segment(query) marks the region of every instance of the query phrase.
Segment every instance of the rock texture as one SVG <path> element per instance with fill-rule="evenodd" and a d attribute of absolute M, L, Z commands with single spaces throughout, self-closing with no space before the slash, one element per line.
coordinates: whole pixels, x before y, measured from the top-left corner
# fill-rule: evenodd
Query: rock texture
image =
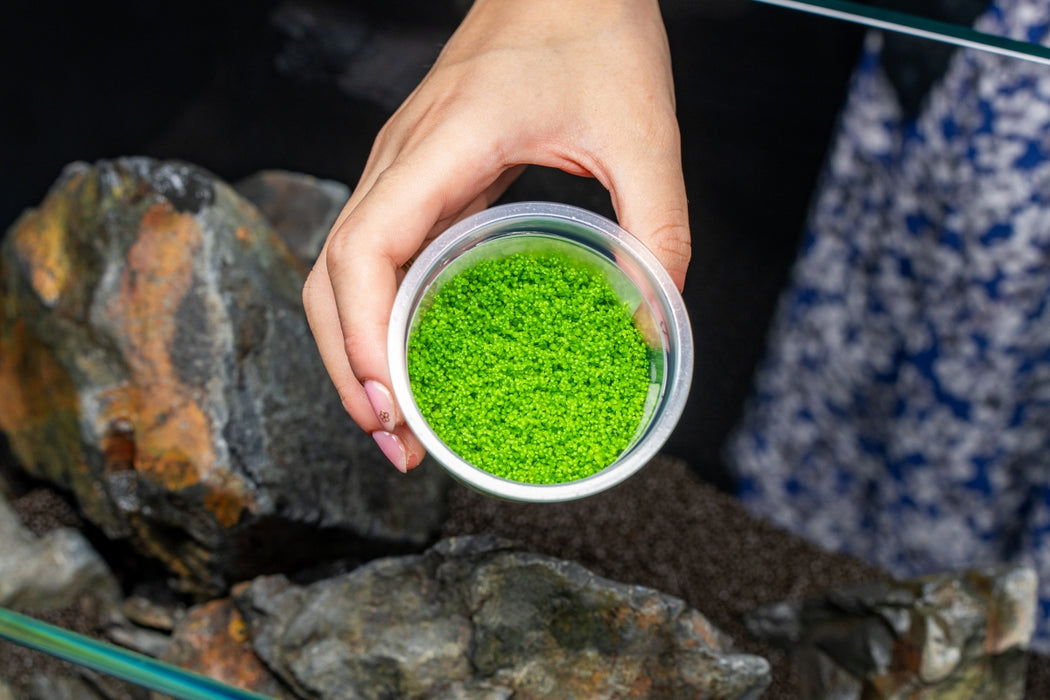
<path fill-rule="evenodd" d="M 25 611 L 38 611 L 66 607 L 84 595 L 91 594 L 113 604 L 119 599 L 119 587 L 104 561 L 78 531 L 68 528 L 55 529 L 39 537 L 27 530 L 5 498 L 0 497 L 0 606 Z"/>
<path fill-rule="evenodd" d="M 262 662 L 253 650 L 244 619 L 229 599 L 218 599 L 195 607 L 175 627 L 171 643 L 161 658 L 165 661 L 194 671 L 226 684 L 277 699 L 294 698 Z"/>
<path fill-rule="evenodd" d="M 896 698 L 996 700 L 1025 697 L 1026 652 L 1035 621 L 1036 581 L 1034 570 L 1024 567 L 1002 567 L 928 576 L 901 582 L 874 582 L 837 590 L 801 601 L 770 605 L 750 614 L 748 624 L 754 633 L 793 650 L 800 672 L 803 697 L 871 700 Z"/>
<path fill-rule="evenodd" d="M 330 230 L 350 195 L 350 189 L 344 184 L 303 174 L 279 170 L 264 170 L 234 184 L 237 192 L 256 206 L 297 259 L 306 267 L 312 266 Z"/>
<path fill-rule="evenodd" d="M 211 174 L 187 164 L 131 158 L 68 166 L 41 206 L 24 214 L 5 237 L 0 262 L 0 426 L 23 469 L 72 492 L 87 518 L 112 538 L 125 539 L 169 568 L 184 590 L 209 596 L 225 590 L 231 582 L 269 571 L 285 571 L 335 555 L 366 557 L 426 545 L 441 522 L 447 478 L 436 468 L 418 469 L 406 477 L 389 468 L 372 442 L 345 415 L 317 355 L 300 303 L 305 271 L 256 209 Z"/>
<path fill-rule="evenodd" d="M 493 537 L 470 537 L 444 540 L 423 554 L 375 560 L 348 574 L 305 585 L 294 585 L 282 576 L 262 577 L 235 591 L 234 601 L 247 620 L 256 653 L 301 697 L 334 698 L 508 699 L 513 697 L 597 700 L 601 698 L 757 698 L 769 682 L 769 664 L 759 657 L 734 653 L 728 638 L 680 600 L 645 588 L 615 583 L 598 577 L 575 563 L 535 554 Z"/>
<path fill-rule="evenodd" d="M 54 676 L 38 674 L 33 680 L 24 700 L 108 700 L 107 695 L 102 691 L 83 678 L 74 676 Z"/>

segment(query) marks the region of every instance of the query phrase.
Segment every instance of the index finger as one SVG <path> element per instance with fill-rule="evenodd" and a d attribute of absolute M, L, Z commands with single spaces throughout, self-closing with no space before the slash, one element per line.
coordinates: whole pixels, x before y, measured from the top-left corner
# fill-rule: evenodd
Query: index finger
<path fill-rule="evenodd" d="M 340 338 L 330 342 L 346 358 L 352 377 L 369 390 L 366 397 L 354 393 L 347 408 L 360 425 L 367 421 L 369 409 L 381 413 L 378 403 L 384 403 L 390 419 L 381 423 L 387 431 L 403 420 L 392 398 L 386 344 L 390 316 L 397 290 L 400 269 L 419 249 L 430 233 L 447 222 L 483 208 L 504 189 L 518 169 L 496 171 L 484 179 L 484 168 L 457 159 L 450 150 L 434 147 L 426 163 L 416 159 L 406 164 L 403 159 L 376 177 L 371 188 L 342 220 L 329 238 L 323 260 L 333 294 Z M 336 333 L 335 328 L 326 328 L 324 334 Z M 451 168 L 448 162 L 458 162 L 461 167 Z"/>

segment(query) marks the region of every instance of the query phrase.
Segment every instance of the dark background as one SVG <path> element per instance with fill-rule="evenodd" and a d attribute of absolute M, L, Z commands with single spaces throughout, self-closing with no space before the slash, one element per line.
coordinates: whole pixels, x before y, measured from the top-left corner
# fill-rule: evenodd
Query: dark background
<path fill-rule="evenodd" d="M 462 0 L 214 3 L 60 2 L 25 3 L 0 32 L 3 72 L 0 84 L 0 222 L 4 231 L 23 209 L 38 204 L 68 162 L 134 155 L 182 159 L 202 166 L 231 183 L 263 169 L 287 169 L 354 185 L 376 131 L 423 74 L 460 17 Z M 862 30 L 854 25 L 740 0 L 664 3 L 675 69 L 694 242 L 694 258 L 686 291 L 698 351 L 689 406 L 667 449 L 721 489 L 731 487 L 719 458 L 720 445 L 736 420 L 762 349 L 765 329 L 792 258 L 809 199 L 859 45 Z M 548 170 L 532 169 L 507 194 L 506 199 L 547 199 L 579 204 L 612 216 L 608 197 L 597 184 Z"/>

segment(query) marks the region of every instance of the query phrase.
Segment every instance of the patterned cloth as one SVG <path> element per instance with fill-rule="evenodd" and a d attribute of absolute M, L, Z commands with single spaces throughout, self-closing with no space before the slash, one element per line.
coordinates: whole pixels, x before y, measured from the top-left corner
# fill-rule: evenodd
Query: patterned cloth
<path fill-rule="evenodd" d="M 958 50 L 916 117 L 902 120 L 895 94 L 880 67 L 880 34 L 869 35 L 812 210 L 804 243 L 770 335 L 770 346 L 741 426 L 727 446 L 727 459 L 739 478 L 740 497 L 755 512 L 826 547 L 851 552 L 903 576 L 1008 561 L 1032 562 L 1040 577 L 1040 612 L 1034 648 L 1050 652 L 1050 67 L 973 50 Z M 981 16 L 976 26 L 989 33 L 1050 44 L 1050 4 L 1042 0 L 1002 0 Z"/>

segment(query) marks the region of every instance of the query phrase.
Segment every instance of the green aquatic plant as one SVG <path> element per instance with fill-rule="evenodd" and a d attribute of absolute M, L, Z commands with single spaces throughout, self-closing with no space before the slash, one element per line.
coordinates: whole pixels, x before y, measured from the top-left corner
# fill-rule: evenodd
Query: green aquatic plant
<path fill-rule="evenodd" d="M 630 443 L 641 422 L 650 382 L 649 349 L 633 321 L 631 308 L 617 296 L 599 270 L 558 252 L 532 252 L 483 261 L 453 276 L 437 291 L 409 338 L 407 356 L 410 385 L 419 409 L 437 436 L 463 459 L 497 476 L 525 483 L 559 483 L 584 478 L 611 464 Z"/>

